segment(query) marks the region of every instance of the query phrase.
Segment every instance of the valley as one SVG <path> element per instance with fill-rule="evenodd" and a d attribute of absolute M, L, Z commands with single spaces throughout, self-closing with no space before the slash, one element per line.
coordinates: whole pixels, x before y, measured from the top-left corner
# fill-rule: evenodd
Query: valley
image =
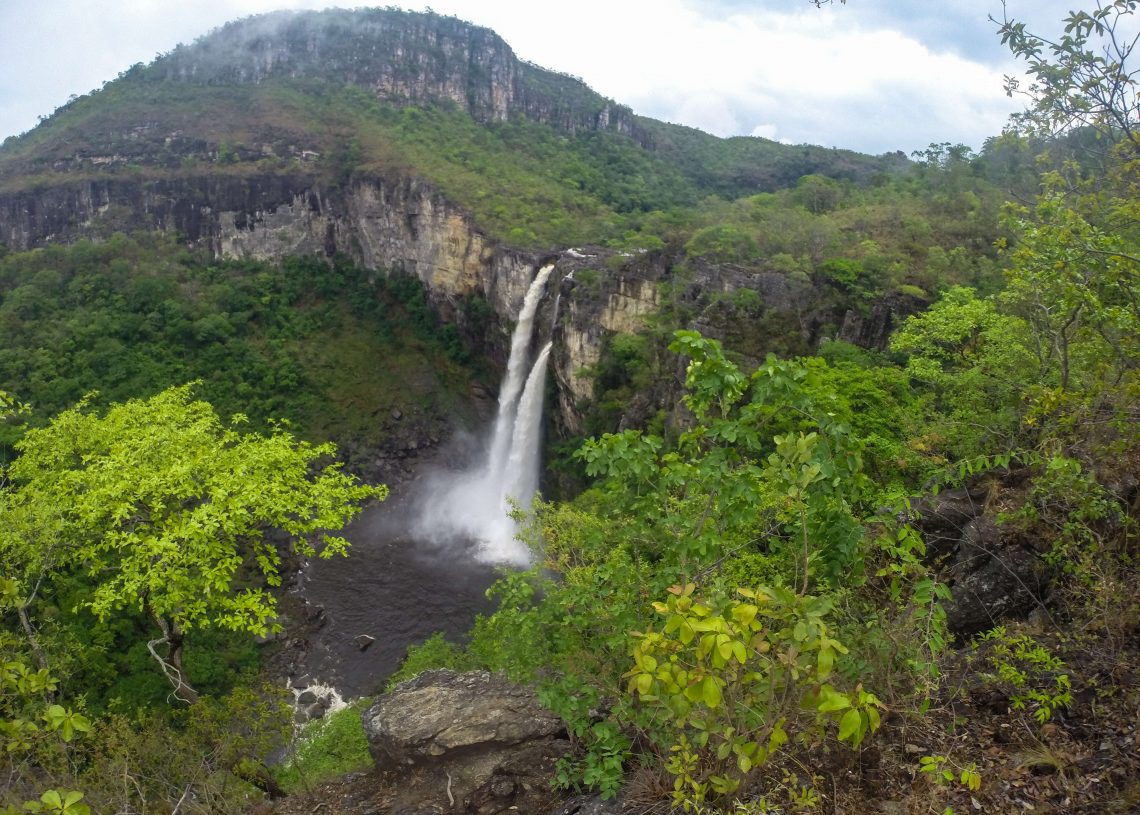
<path fill-rule="evenodd" d="M 1050 58 L 1012 22 L 999 33 L 1040 82 L 1027 111 L 977 149 L 941 141 L 908 157 L 710 134 L 638 115 L 574 78 L 522 61 L 495 31 L 439 14 L 380 9 L 279 12 L 237 20 L 75 98 L 0 148 L 0 706 L 5 811 L 266 813 L 495 812 L 1130 812 L 1139 799 L 1136 552 L 1140 470 L 1136 95 L 1079 71 L 1135 10 L 1122 1 L 1072 19 L 1077 35 Z M 403 694 L 439 698 L 482 686 L 545 712 L 477 737 L 478 697 L 427 747 L 388 740 L 415 713 L 384 710 L 398 682 Z M 1126 51 L 1105 58 L 1132 89 Z"/>

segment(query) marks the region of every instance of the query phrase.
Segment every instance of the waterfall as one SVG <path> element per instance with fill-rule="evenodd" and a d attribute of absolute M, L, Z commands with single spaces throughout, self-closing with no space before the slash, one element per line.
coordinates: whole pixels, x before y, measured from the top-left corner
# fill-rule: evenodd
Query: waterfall
<path fill-rule="evenodd" d="M 553 265 L 547 265 L 540 270 L 527 292 L 512 337 L 506 374 L 499 394 L 497 414 L 491 440 L 486 475 L 497 483 L 501 483 L 505 475 L 505 468 L 510 456 L 520 395 L 526 377 L 528 352 L 532 339 L 534 319 L 548 279 L 553 269 Z"/>
<path fill-rule="evenodd" d="M 505 474 L 503 499 L 514 498 L 524 509 L 528 509 L 538 486 L 539 460 L 543 401 L 545 389 L 545 376 L 552 343 L 547 342 L 535 360 L 519 401 Z"/>
<path fill-rule="evenodd" d="M 467 472 L 438 474 L 428 479 L 423 491 L 416 531 L 428 540 L 446 544 L 456 540 L 475 541 L 478 559 L 488 562 L 527 565 L 530 551 L 515 539 L 517 524 L 508 516 L 512 502 L 523 509 L 529 509 L 537 486 L 539 472 L 542 405 L 545 389 L 545 377 L 551 345 L 548 341 L 531 363 L 530 354 L 535 317 L 553 267 L 552 263 L 540 269 L 526 294 L 512 337 L 507 369 L 500 391 L 497 411 L 485 460 Z"/>

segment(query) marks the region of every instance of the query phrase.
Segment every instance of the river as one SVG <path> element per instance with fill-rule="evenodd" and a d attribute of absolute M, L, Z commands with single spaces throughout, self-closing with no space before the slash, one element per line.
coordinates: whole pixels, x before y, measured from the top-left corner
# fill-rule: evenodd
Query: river
<path fill-rule="evenodd" d="M 302 669 L 322 684 L 335 687 L 344 698 L 376 694 L 388 676 L 398 668 L 409 645 L 419 643 L 438 630 L 459 641 L 477 615 L 494 610 L 484 593 L 499 575 L 496 567 L 476 560 L 473 552 L 414 540 L 407 531 L 410 511 L 408 501 L 397 496 L 382 504 L 368 509 L 346 529 L 345 535 L 352 543 L 348 557 L 314 559 L 305 569 L 304 594 L 309 603 L 323 608 L 327 622 L 310 641 Z M 375 639 L 363 652 L 353 639 L 362 634 Z"/>

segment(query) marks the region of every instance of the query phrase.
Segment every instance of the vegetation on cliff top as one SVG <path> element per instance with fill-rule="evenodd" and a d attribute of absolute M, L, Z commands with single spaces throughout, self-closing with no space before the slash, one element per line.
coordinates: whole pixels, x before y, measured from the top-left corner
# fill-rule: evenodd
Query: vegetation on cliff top
<path fill-rule="evenodd" d="M 243 77 L 255 69 L 229 65 L 242 57 L 213 43 L 230 35 L 223 29 L 146 67 L 136 65 L 101 90 L 67 103 L 38 128 L 0 147 L 0 192 L 14 193 L 94 180 L 177 178 L 225 175 L 251 177 L 294 172 L 330 188 L 364 177 L 424 177 L 453 201 L 472 212 L 479 227 L 509 244 L 541 248 L 610 241 L 631 243 L 630 234 L 654 238 L 645 214 L 690 212 L 709 195 L 727 199 L 790 186 L 811 172 L 860 184 L 906 169 L 902 155 L 875 158 L 843 150 L 784 145 L 758 138 L 720 139 L 688 128 L 630 116 L 629 133 L 591 124 L 603 100 L 578 81 L 519 64 L 525 100 L 550 98 L 551 111 L 514 112 L 506 120 L 473 119 L 469 107 L 442 96 L 378 98 L 371 89 L 351 82 L 362 67 L 335 49 L 354 49 L 354 37 L 329 38 L 319 63 L 294 65 L 296 76 L 259 75 L 257 83 Z M 456 88 L 483 81 L 466 75 L 476 68 L 440 55 L 439 75 L 419 76 L 413 64 L 397 75 L 410 85 L 454 79 Z M 403 34 L 401 24 L 378 29 L 381 43 Z M 427 15 L 423 24 L 454 28 L 456 21 Z M 372 15 L 375 11 L 310 14 L 314 21 L 345 14 Z M 274 42 L 272 32 L 257 41 Z"/>

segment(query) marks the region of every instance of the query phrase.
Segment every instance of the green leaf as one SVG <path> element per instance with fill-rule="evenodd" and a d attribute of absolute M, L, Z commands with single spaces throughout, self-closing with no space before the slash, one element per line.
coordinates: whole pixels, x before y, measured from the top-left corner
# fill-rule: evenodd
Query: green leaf
<path fill-rule="evenodd" d="M 822 646 L 818 652 L 817 657 L 817 675 L 819 679 L 826 679 L 832 671 L 835 659 L 835 651 L 829 646 Z"/>
<path fill-rule="evenodd" d="M 856 747 L 861 738 L 862 718 L 858 710 L 850 709 L 842 718 L 840 722 L 838 738 L 842 741 L 851 740 Z"/>
<path fill-rule="evenodd" d="M 691 643 L 696 636 L 696 632 L 693 626 L 687 619 L 681 618 L 678 627 L 678 638 L 683 645 L 687 645 Z"/>
<path fill-rule="evenodd" d="M 788 741 L 789 737 L 782 725 L 784 720 L 782 719 L 774 728 L 769 738 L 767 751 L 769 755 L 775 752 Z"/>
<path fill-rule="evenodd" d="M 732 610 L 732 616 L 741 626 L 749 626 L 755 619 L 758 613 L 758 607 L 752 604 L 742 603 L 734 606 Z"/>
<path fill-rule="evenodd" d="M 866 709 L 870 730 L 873 732 L 877 731 L 880 726 L 881 720 L 880 715 L 876 707 L 872 706 L 868 706 Z"/>
<path fill-rule="evenodd" d="M 824 685 L 821 689 L 820 694 L 820 702 L 817 708 L 820 712 L 833 712 L 846 709 L 851 707 L 851 701 L 847 695 L 840 692 L 828 685 Z"/>
<path fill-rule="evenodd" d="M 719 684 L 716 678 L 712 676 L 706 676 L 702 684 L 702 698 L 705 704 L 712 709 L 716 709 L 721 704 L 722 698 L 722 692 Z"/>

